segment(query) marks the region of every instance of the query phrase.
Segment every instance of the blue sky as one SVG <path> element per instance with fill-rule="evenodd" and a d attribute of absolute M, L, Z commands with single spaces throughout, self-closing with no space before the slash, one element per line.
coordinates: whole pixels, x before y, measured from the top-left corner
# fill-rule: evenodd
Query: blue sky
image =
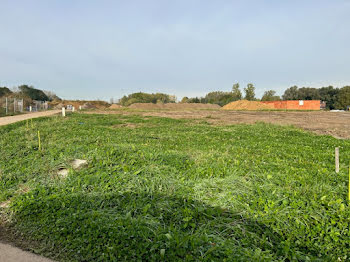
<path fill-rule="evenodd" d="M 54 91 L 59 97 L 77 99 L 102 99 L 117 98 L 132 92 L 161 92 L 183 96 L 201 96 L 210 91 L 229 91 L 234 82 L 239 82 L 242 88 L 249 82 L 255 83 L 257 96 L 272 88 L 281 95 L 285 89 L 293 85 L 318 87 L 332 84 L 340 87 L 350 83 L 350 0 L 308 0 L 212 1 L 196 0 L 172 1 L 139 0 L 121 1 L 58 0 L 12 1 L 0 0 L 0 86 L 12 87 L 24 83 L 29 84 L 41 89 Z"/>

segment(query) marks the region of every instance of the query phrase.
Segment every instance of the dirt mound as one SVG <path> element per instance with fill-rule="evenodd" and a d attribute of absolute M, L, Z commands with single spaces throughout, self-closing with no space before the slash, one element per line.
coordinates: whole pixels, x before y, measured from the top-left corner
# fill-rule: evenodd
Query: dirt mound
<path fill-rule="evenodd" d="M 108 108 L 111 109 L 118 109 L 123 107 L 121 105 L 113 104 Z"/>
<path fill-rule="evenodd" d="M 177 104 L 173 103 L 164 104 L 165 108 L 174 109 L 192 109 L 196 110 L 201 109 L 218 109 L 222 108 L 218 105 L 216 104 L 211 104 L 193 103 L 181 103 Z"/>
<path fill-rule="evenodd" d="M 171 103 L 163 104 L 143 103 L 137 103 L 130 105 L 129 108 L 147 110 L 167 109 L 172 110 L 195 110 L 214 109 L 218 109 L 222 108 L 219 105 L 213 104 L 190 103 Z"/>
<path fill-rule="evenodd" d="M 135 109 L 150 110 L 160 109 L 164 108 L 164 105 L 162 104 L 145 103 L 134 103 L 129 106 L 129 108 Z"/>
<path fill-rule="evenodd" d="M 96 109 L 97 107 L 93 104 L 89 102 L 85 103 L 80 107 L 83 109 Z"/>
<path fill-rule="evenodd" d="M 63 107 L 67 107 L 67 105 L 71 105 L 75 107 L 76 110 L 79 109 L 79 106 L 82 106 L 83 109 L 93 109 L 91 108 L 103 109 L 107 108 L 111 105 L 104 101 L 96 101 L 76 100 L 54 100 L 56 101 L 49 102 L 49 105 L 54 108 L 60 109 Z"/>
<path fill-rule="evenodd" d="M 265 104 L 258 101 L 238 100 L 240 101 L 235 101 L 228 104 L 222 107 L 223 110 L 259 110 L 274 109 L 274 106 L 270 104 Z"/>
<path fill-rule="evenodd" d="M 52 108 L 57 109 L 61 109 L 63 106 L 64 108 L 64 104 L 60 103 L 56 105 Z"/>

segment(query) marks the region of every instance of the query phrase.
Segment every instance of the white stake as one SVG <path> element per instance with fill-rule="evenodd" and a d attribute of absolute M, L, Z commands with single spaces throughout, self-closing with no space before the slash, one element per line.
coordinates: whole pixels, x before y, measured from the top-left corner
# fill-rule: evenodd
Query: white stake
<path fill-rule="evenodd" d="M 65 107 L 62 107 L 62 116 L 65 117 Z"/>
<path fill-rule="evenodd" d="M 335 169 L 336 173 L 339 173 L 339 147 L 336 147 L 335 150 Z"/>

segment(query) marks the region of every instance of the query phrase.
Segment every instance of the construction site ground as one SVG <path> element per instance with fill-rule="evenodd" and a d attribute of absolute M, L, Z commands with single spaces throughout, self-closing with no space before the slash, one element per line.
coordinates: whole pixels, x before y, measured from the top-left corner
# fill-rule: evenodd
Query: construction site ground
<path fill-rule="evenodd" d="M 341 139 L 350 139 L 350 112 L 313 111 L 239 111 L 217 110 L 134 110 L 95 110 L 86 112 L 87 113 L 110 114 L 137 114 L 145 116 L 151 116 L 166 117 L 178 119 L 201 119 L 206 121 L 211 124 L 218 125 L 227 125 L 244 123 L 251 124 L 258 122 L 263 122 L 284 125 L 292 125 L 313 132 L 317 134 L 328 135 Z"/>

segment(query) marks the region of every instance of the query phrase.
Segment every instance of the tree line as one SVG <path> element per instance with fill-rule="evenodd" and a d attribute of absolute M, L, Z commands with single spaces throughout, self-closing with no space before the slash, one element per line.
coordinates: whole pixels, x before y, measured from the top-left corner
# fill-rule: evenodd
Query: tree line
<path fill-rule="evenodd" d="M 181 101 L 181 103 L 206 103 L 217 104 L 221 106 L 223 106 L 231 102 L 243 99 L 250 100 L 256 100 L 255 95 L 255 88 L 253 84 L 248 84 L 246 88 L 244 88 L 245 95 L 243 96 L 242 92 L 241 92 L 239 83 L 235 83 L 237 84 L 234 84 L 231 91 L 229 92 L 220 91 L 216 91 L 210 92 L 203 97 L 199 97 L 192 98 L 184 97 Z"/>
<path fill-rule="evenodd" d="M 9 97 L 28 99 L 40 101 L 46 101 L 61 100 L 57 95 L 52 92 L 48 91 L 44 91 L 39 89 L 37 89 L 32 86 L 24 85 L 20 85 L 20 86 L 10 89 L 6 87 L 0 87 L 0 97 L 6 96 Z"/>
<path fill-rule="evenodd" d="M 121 98 L 119 102 L 119 104 L 123 105 L 124 106 L 128 106 L 135 103 L 174 103 L 176 102 L 176 98 L 175 96 L 162 93 L 148 94 L 150 93 L 137 92 Z"/>
<path fill-rule="evenodd" d="M 345 86 L 341 88 L 335 88 L 332 86 L 318 88 L 304 87 L 298 88 L 296 85 L 286 89 L 282 97 L 278 96 L 274 90 L 269 90 L 265 91 L 261 99 L 256 98 L 255 93 L 255 86 L 250 83 L 243 89 L 244 97 L 241 91 L 239 83 L 235 83 L 230 92 L 216 91 L 210 92 L 203 97 L 196 97 L 192 98 L 184 97 L 181 102 L 184 103 L 209 103 L 216 104 L 223 106 L 231 102 L 243 99 L 251 101 L 267 101 L 290 100 L 320 100 L 326 102 L 326 109 L 347 109 L 350 105 L 350 86 Z"/>

